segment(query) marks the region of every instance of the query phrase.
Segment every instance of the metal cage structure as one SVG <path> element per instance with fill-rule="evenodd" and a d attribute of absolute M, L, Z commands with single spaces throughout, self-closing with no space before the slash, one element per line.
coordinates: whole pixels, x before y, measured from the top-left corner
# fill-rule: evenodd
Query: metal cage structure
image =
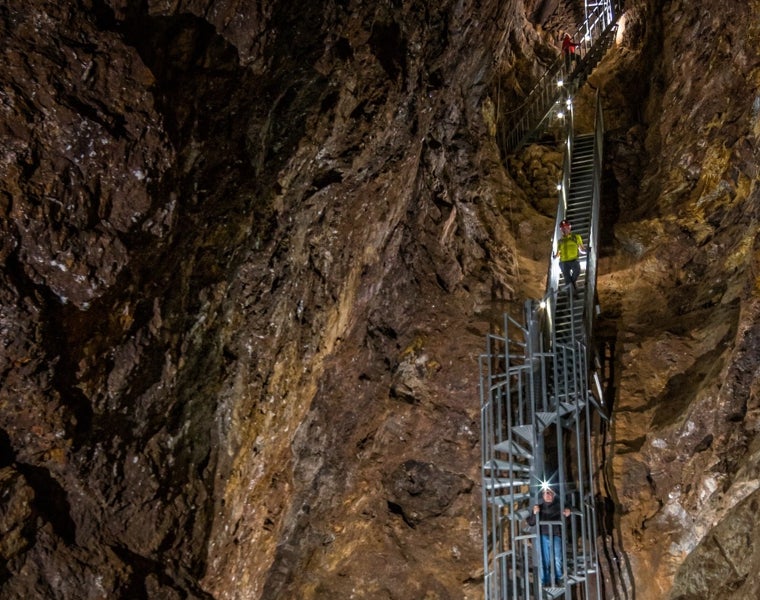
<path fill-rule="evenodd" d="M 487 336 L 485 353 L 480 357 L 480 378 L 483 548 L 485 600 L 559 599 L 602 600 L 602 585 L 599 572 L 595 474 L 596 428 L 605 416 L 598 387 L 591 347 L 596 301 L 596 251 L 601 190 L 602 150 L 604 123 L 598 94 L 594 133 L 575 137 L 571 118 L 568 122 L 563 179 L 560 186 L 555 238 L 552 242 L 546 293 L 542 299 L 526 301 L 520 319 L 506 314 L 496 331 Z M 579 232 L 589 247 L 578 281 L 578 294 L 565 282 L 554 257 L 557 248 L 558 226 L 563 218 L 572 218 L 574 232 Z M 528 526 L 527 519 L 546 485 L 558 491 L 560 510 L 570 509 L 570 517 Z M 548 554 L 549 579 L 542 569 L 543 554 Z M 547 541 L 541 541 L 542 528 L 552 528 Z"/>

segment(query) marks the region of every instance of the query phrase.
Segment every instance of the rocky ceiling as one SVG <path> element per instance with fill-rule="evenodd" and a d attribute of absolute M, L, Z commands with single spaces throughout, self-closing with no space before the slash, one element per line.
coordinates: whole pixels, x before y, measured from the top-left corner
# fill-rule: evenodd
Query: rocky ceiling
<path fill-rule="evenodd" d="M 556 53 L 557 37 L 579 19 L 582 3 L 567 0 L 315 1 L 167 0 L 31 0 L 0 4 L 0 257 L 0 597 L 11 599 L 473 599 L 482 597 L 477 358 L 498 315 L 541 293 L 559 154 L 552 147 L 532 146 L 503 164 L 493 132 Z M 758 169 L 760 126 L 760 1 L 629 0 L 619 43 L 590 79 L 579 101 L 600 91 L 608 124 L 605 228 L 600 267 L 601 340 L 613 358 L 613 409 L 600 476 L 605 516 L 605 598 L 760 598 L 760 396 L 760 266 Z"/>

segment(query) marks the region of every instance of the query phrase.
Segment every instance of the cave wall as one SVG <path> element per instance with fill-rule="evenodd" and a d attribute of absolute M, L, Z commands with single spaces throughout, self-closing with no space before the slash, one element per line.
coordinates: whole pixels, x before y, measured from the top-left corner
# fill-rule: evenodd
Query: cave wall
<path fill-rule="evenodd" d="M 635 2 L 627 16 L 627 45 L 633 52 L 621 51 L 609 68 L 618 73 L 619 86 L 609 86 L 614 108 L 609 114 L 610 160 L 617 184 L 618 203 L 614 250 L 600 268 L 600 301 L 616 328 L 617 376 L 609 471 L 614 483 L 618 548 L 624 549 L 616 576 L 643 598 L 753 598 L 757 596 L 757 552 L 747 536 L 755 526 L 750 514 L 758 499 L 757 452 L 760 330 L 758 216 L 758 135 L 760 131 L 760 60 L 756 1 L 717 8 L 709 2 Z"/>
<path fill-rule="evenodd" d="M 500 219 L 508 186 L 484 123 L 481 105 L 494 53 L 503 49 L 510 8 L 495 2 L 427 3 L 289 2 L 96 2 L 71 0 L 0 7 L 4 45 L 2 109 L 2 385 L 0 392 L 3 497 L 2 596 L 12 598 L 204 598 L 349 597 L 357 586 L 364 597 L 458 596 L 479 594 L 478 420 L 475 361 L 493 314 L 491 298 L 509 299 L 515 289 L 516 260 L 510 227 Z"/>
<path fill-rule="evenodd" d="M 0 596 L 11 598 L 480 598 L 482 594 L 477 357 L 491 323 L 540 291 L 545 268 L 541 245 L 553 230 L 540 177 L 553 177 L 556 156 L 534 151 L 534 173 L 505 172 L 493 139 L 493 107 L 524 92 L 556 52 L 552 42 L 576 7 L 567 2 L 427 2 L 167 0 L 31 0 L 23 5 L 1 5 L 0 244 L 0 483 Z M 601 88 L 608 121 L 608 152 L 616 194 L 601 264 L 600 301 L 617 354 L 614 408 L 607 466 L 619 563 L 609 571 L 608 589 L 642 598 L 755 598 L 757 481 L 758 349 L 758 139 L 760 120 L 757 1 L 716 11 L 710 2 L 629 1 L 625 36 L 582 94 Z"/>

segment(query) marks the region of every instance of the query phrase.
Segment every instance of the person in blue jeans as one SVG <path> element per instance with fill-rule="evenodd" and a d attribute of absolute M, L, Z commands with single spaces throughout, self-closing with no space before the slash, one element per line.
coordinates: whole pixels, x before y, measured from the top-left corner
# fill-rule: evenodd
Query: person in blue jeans
<path fill-rule="evenodd" d="M 563 563 L 564 551 L 562 544 L 561 529 L 557 522 L 561 520 L 562 514 L 566 518 L 570 516 L 571 510 L 567 507 L 562 510 L 553 488 L 545 488 L 542 495 L 543 501 L 533 506 L 532 513 L 525 519 L 530 526 L 535 526 L 537 515 L 540 521 L 541 563 L 542 585 L 546 587 L 554 583 L 562 585 L 564 576 Z M 554 580 L 552 580 L 552 562 L 554 569 Z M 547 522 L 555 522 L 554 525 Z"/>

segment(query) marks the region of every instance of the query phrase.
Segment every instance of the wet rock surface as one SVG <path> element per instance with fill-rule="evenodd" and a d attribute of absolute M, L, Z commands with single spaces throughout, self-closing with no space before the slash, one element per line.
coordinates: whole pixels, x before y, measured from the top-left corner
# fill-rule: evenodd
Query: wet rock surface
<path fill-rule="evenodd" d="M 539 296 L 546 268 L 544 250 L 553 229 L 551 198 L 560 159 L 551 147 L 530 147 L 503 167 L 494 139 L 496 114 L 522 95 L 557 52 L 555 42 L 580 5 L 566 2 L 317 3 L 198 1 L 32 1 L 1 7 L 0 217 L 0 596 L 11 598 L 481 598 L 482 578 L 477 357 L 503 310 L 519 313 L 523 298 Z M 609 590 L 635 590 L 637 598 L 756 598 L 756 510 L 760 317 L 757 172 L 760 125 L 759 5 L 756 1 L 717 10 L 708 2 L 650 2 L 629 2 L 622 40 L 580 93 L 579 122 L 598 87 L 607 111 L 610 198 L 598 282 L 604 332 L 615 353 L 613 413 L 605 468 L 617 563 L 606 568 Z"/>

